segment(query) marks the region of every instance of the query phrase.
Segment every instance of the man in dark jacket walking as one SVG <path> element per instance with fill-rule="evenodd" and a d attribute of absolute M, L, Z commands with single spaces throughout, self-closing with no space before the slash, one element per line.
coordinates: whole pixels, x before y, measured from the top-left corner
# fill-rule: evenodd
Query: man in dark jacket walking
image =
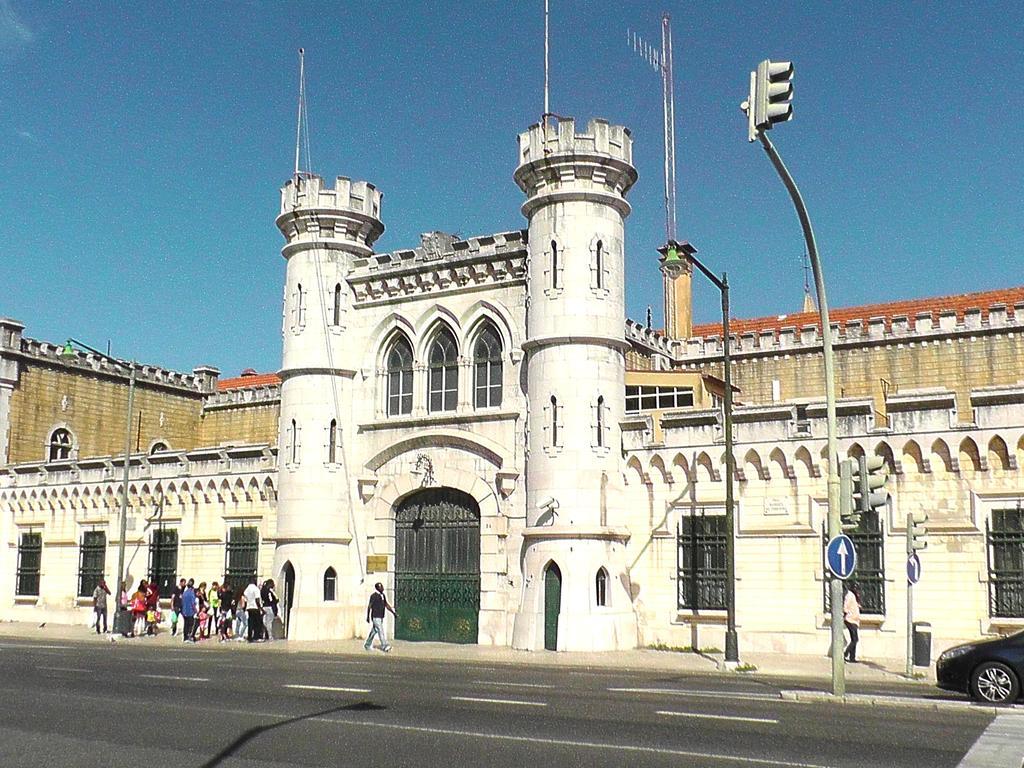
<path fill-rule="evenodd" d="M 391 646 L 387 641 L 383 624 L 386 610 L 391 612 L 397 620 L 397 614 L 389 604 L 384 593 L 384 587 L 379 581 L 375 586 L 375 592 L 370 595 L 367 610 L 367 623 L 373 622 L 364 644 L 364 650 L 370 650 L 374 636 L 379 637 L 380 647 L 383 652 L 391 651 Z"/>

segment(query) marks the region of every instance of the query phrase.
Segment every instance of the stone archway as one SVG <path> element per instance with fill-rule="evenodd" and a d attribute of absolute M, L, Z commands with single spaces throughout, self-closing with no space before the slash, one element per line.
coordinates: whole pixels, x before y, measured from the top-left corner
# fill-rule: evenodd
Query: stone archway
<path fill-rule="evenodd" d="M 473 496 L 453 488 L 424 488 L 405 497 L 395 506 L 395 604 L 398 615 L 395 637 L 401 640 L 476 643 L 478 639 L 480 600 L 480 508 Z"/>

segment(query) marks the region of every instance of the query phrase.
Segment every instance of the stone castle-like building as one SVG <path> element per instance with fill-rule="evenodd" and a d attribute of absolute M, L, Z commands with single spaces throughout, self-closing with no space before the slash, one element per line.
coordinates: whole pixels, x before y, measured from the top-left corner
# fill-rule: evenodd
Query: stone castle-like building
<path fill-rule="evenodd" d="M 691 327 L 689 270 L 664 262 L 666 331 L 627 321 L 624 302 L 627 196 L 636 179 L 629 130 L 594 119 L 584 128 L 567 119 L 534 126 L 519 136 L 515 181 L 523 192 L 526 229 L 466 239 L 430 232 L 416 248 L 376 254 L 372 246 L 383 230 L 382 195 L 371 183 L 298 174 L 281 189 L 280 228 L 286 265 L 281 371 L 226 379 L 207 366 L 186 374 L 140 365 L 133 417 L 127 541 L 130 578 L 156 577 L 165 593 L 179 574 L 241 583 L 253 574 L 278 581 L 289 638 L 347 638 L 363 633 L 365 597 L 374 581 L 384 581 L 399 610 L 398 638 L 573 651 L 624 649 L 648 645 L 723 646 L 725 578 L 722 341 L 716 327 Z M 933 624 L 938 643 L 1024 626 L 1024 286 L 1001 291 L 835 310 L 841 452 L 881 454 L 891 474 L 889 508 L 855 530 L 866 613 L 866 644 L 880 655 L 899 655 L 904 647 L 904 524 L 909 511 L 929 513 L 930 542 L 915 613 Z M 124 371 L 94 355 L 63 356 L 59 345 L 27 339 L 21 323 L 0 319 L 0 619 L 87 622 L 92 585 L 116 569 L 127 386 Z M 742 648 L 818 652 L 828 644 L 822 550 L 826 465 L 820 329 L 814 312 L 734 322 L 737 609 Z"/>

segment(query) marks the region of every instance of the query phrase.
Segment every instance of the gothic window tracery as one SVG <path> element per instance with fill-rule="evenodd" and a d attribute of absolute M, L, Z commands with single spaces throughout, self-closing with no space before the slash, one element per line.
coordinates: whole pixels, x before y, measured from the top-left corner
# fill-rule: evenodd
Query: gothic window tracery
<path fill-rule="evenodd" d="M 399 336 L 392 344 L 386 359 L 387 385 L 387 414 L 391 416 L 412 414 L 413 385 L 413 357 L 411 345 L 404 336 Z"/>
<path fill-rule="evenodd" d="M 453 335 L 448 329 L 441 329 L 431 344 L 428 356 L 429 375 L 428 388 L 428 410 L 430 413 L 455 410 L 457 402 L 458 376 L 457 355 L 457 345 Z"/>
<path fill-rule="evenodd" d="M 498 407 L 502 402 L 502 376 L 503 372 L 501 339 L 496 329 L 488 323 L 481 331 L 474 346 L 473 360 L 474 364 L 474 403 L 476 408 Z"/>

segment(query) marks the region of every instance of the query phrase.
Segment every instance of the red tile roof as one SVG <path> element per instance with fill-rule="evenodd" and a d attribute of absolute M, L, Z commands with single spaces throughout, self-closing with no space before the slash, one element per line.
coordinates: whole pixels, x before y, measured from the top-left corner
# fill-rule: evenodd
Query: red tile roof
<path fill-rule="evenodd" d="M 933 297 L 841 308 L 830 308 L 830 322 L 845 325 L 848 321 L 859 319 L 865 322 L 874 317 L 885 317 L 887 326 L 895 316 L 907 316 L 913 326 L 919 313 L 931 313 L 934 322 L 937 312 L 952 310 L 956 312 L 958 319 L 962 319 L 965 310 L 977 308 L 982 310 L 983 317 L 987 317 L 989 308 L 995 304 L 1006 304 L 1008 317 L 1014 317 L 1014 305 L 1024 301 L 1024 285 L 997 290 L 969 293 L 951 296 Z M 818 325 L 818 312 L 797 312 L 776 316 L 747 319 L 730 319 L 730 331 L 734 334 L 772 330 L 777 331 L 784 327 Z M 721 335 L 721 322 L 698 325 L 692 329 L 692 337 Z"/>
<path fill-rule="evenodd" d="M 217 386 L 219 391 L 223 391 L 256 387 L 260 386 L 277 385 L 282 381 L 276 373 L 264 373 L 262 374 L 249 374 L 234 378 L 219 380 Z"/>

